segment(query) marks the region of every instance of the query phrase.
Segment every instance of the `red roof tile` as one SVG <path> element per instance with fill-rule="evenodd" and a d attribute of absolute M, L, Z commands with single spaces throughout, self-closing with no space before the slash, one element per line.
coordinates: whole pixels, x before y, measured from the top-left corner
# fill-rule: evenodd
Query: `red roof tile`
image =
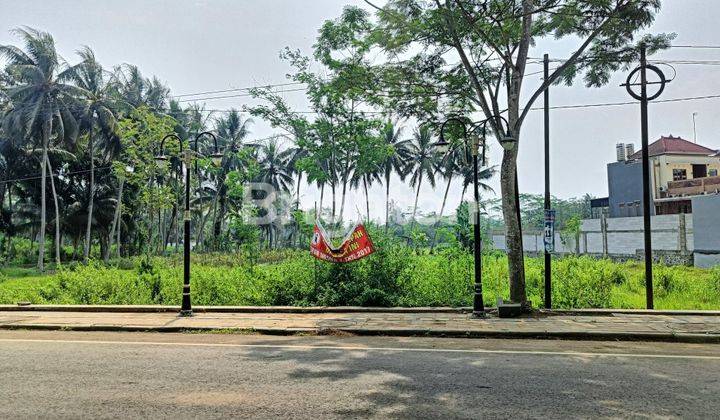
<path fill-rule="evenodd" d="M 666 154 L 707 155 L 715 154 L 717 151 L 695 143 L 686 140 L 679 137 L 674 137 L 671 135 L 666 137 L 664 136 L 649 145 L 648 148 L 649 157 Z M 627 158 L 630 160 L 641 159 L 642 157 L 642 151 L 639 150 Z"/>

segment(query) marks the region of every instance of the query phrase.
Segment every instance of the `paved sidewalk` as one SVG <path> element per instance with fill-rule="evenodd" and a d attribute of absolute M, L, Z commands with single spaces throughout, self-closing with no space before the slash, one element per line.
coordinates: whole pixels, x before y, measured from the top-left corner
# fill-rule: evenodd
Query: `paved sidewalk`
<path fill-rule="evenodd" d="M 482 319 L 474 319 L 465 313 L 448 311 L 398 312 L 325 312 L 303 313 L 273 312 L 198 312 L 191 318 L 180 318 L 173 312 L 89 312 L 18 310 L 0 311 L 0 328 L 117 331 L 147 331 L 168 332 L 187 331 L 244 330 L 270 334 L 322 333 L 345 333 L 365 335 L 476 337 L 599 339 L 612 340 L 651 340 L 720 343 L 720 315 L 657 315 L 622 313 L 605 313 L 601 315 L 573 314 L 545 314 L 515 319 L 501 319 L 492 316 Z"/>

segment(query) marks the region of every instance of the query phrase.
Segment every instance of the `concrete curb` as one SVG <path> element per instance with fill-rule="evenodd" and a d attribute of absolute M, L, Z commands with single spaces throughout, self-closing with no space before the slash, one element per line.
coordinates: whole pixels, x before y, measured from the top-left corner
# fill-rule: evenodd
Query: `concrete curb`
<path fill-rule="evenodd" d="M 467 313 L 471 312 L 473 308 L 429 307 L 358 307 L 354 306 L 336 307 L 305 307 L 281 306 L 193 306 L 193 311 L 199 313 Z M 146 305 L 0 305 L 0 311 L 9 311 L 72 312 L 79 312 L 140 313 L 156 313 L 179 312 L 180 306 Z"/>
<path fill-rule="evenodd" d="M 572 315 L 589 316 L 587 315 L 607 316 L 611 316 L 615 314 L 632 315 L 652 315 L 675 316 L 720 316 L 720 311 L 714 310 L 659 310 L 637 309 L 539 309 L 540 313 L 548 315 L 558 315 L 563 316 Z"/>
<path fill-rule="evenodd" d="M 143 326 L 96 325 L 82 325 L 30 324 L 26 325 L 8 324 L 0 324 L 0 330 L 34 330 L 57 331 L 147 332 L 166 333 L 201 332 L 255 333 L 269 335 L 281 335 L 312 334 L 323 335 L 344 334 L 364 336 L 430 337 L 449 338 L 464 338 L 537 339 L 550 339 L 600 341 L 642 341 L 720 344 L 720 334 L 682 333 L 619 332 L 605 331 L 472 331 L 461 330 L 400 329 L 333 328 L 236 328 L 160 326 L 153 327 Z"/>
<path fill-rule="evenodd" d="M 473 311 L 471 307 L 369 307 L 348 306 L 344 307 L 305 307 L 283 306 L 194 306 L 193 311 L 200 313 L 469 313 Z M 41 311 L 64 312 L 100 312 L 123 313 L 159 313 L 176 312 L 180 311 L 180 306 L 148 305 L 0 305 L 0 311 Z M 611 316 L 615 314 L 636 315 L 692 316 L 720 316 L 720 311 L 708 310 L 656 310 L 634 309 L 539 309 L 538 313 L 546 316 L 563 315 L 590 316 Z M 489 312 L 494 312 L 496 308 L 485 308 Z"/>

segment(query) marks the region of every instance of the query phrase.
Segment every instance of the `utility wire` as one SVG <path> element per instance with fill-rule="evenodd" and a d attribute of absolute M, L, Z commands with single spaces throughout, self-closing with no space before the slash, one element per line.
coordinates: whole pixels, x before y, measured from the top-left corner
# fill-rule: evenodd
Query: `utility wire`
<path fill-rule="evenodd" d="M 171 95 L 172 98 L 181 98 L 194 96 L 198 96 L 210 94 L 217 94 L 222 93 L 244 91 L 248 91 L 252 89 L 270 89 L 276 87 L 284 87 L 296 85 L 305 84 L 304 82 L 289 82 L 285 83 L 281 83 L 239 88 L 234 88 L 218 90 L 214 90 L 195 93 L 191 93 L 176 95 Z"/>
<path fill-rule="evenodd" d="M 73 175 L 91 172 L 91 169 L 87 169 L 85 170 L 80 170 L 68 172 L 51 174 L 47 174 L 46 176 L 58 177 L 62 176 Z M 20 178 L 5 180 L 0 180 L 0 183 L 4 183 L 19 182 L 23 181 L 41 179 L 43 175 L 32 176 L 28 177 Z M 113 166 L 104 166 L 102 167 L 97 167 L 93 169 L 96 171 L 109 169 Z"/>

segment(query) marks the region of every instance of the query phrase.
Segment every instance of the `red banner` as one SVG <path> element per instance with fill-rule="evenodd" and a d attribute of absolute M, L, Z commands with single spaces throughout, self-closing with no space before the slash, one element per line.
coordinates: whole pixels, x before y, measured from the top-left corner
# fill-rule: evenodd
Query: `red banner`
<path fill-rule="evenodd" d="M 327 261 L 339 263 L 345 263 L 354 261 L 374 253 L 374 246 L 366 230 L 362 224 L 356 226 L 345 238 L 339 248 L 334 248 L 321 225 L 317 222 L 314 228 L 314 232 L 311 244 L 311 254 L 316 258 Z"/>

